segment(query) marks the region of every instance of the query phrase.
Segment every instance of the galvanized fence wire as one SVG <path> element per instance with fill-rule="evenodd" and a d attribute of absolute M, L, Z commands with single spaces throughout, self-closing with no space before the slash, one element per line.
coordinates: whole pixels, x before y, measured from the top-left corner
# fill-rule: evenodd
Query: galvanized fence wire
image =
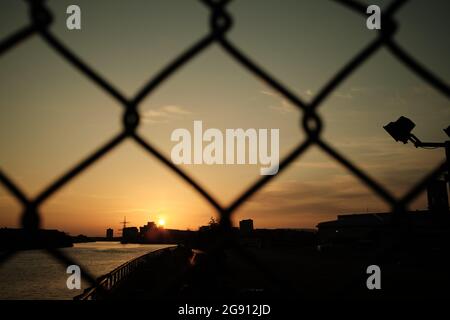
<path fill-rule="evenodd" d="M 52 12 L 46 7 L 45 0 L 25 0 L 29 7 L 30 23 L 0 42 L 0 55 L 4 54 L 32 36 L 38 36 L 60 55 L 66 61 L 114 98 L 123 106 L 123 129 L 102 146 L 62 175 L 41 192 L 33 199 L 28 198 L 24 193 L 4 171 L 0 169 L 0 181 L 10 193 L 23 206 L 22 225 L 31 235 L 40 227 L 40 216 L 39 209 L 44 202 L 78 175 L 127 139 L 131 139 L 163 163 L 197 191 L 218 212 L 223 230 L 230 230 L 232 214 L 247 200 L 276 176 L 263 176 L 237 198 L 228 206 L 224 207 L 193 178 L 173 163 L 142 136 L 137 133 L 140 117 L 138 108 L 141 102 L 176 72 L 211 45 L 216 44 L 240 65 L 280 94 L 302 112 L 300 124 L 306 134 L 306 139 L 302 141 L 279 163 L 279 174 L 313 146 L 317 146 L 371 189 L 380 198 L 390 206 L 395 217 L 401 216 L 407 211 L 407 206 L 423 192 L 429 182 L 448 170 L 444 161 L 400 198 L 396 198 L 383 186 L 321 138 L 324 127 L 322 119 L 317 112 L 320 107 L 333 91 L 365 62 L 377 53 L 379 49 L 386 48 L 398 61 L 444 96 L 450 99 L 450 92 L 448 84 L 428 70 L 416 60 L 395 41 L 394 36 L 399 28 L 394 16 L 409 0 L 394 0 L 382 11 L 382 29 L 378 30 L 377 37 L 351 59 L 328 81 L 310 102 L 305 102 L 274 76 L 258 64 L 227 38 L 227 34 L 234 24 L 233 18 L 227 11 L 227 6 L 232 0 L 198 0 L 210 9 L 210 32 L 180 54 L 170 63 L 154 76 L 130 99 L 126 97 L 116 88 L 60 41 L 50 30 L 53 20 Z M 223 245 L 229 244 L 242 257 L 265 273 L 275 282 L 282 281 L 254 256 L 234 243 L 229 237 L 224 237 Z M 331 0 L 360 15 L 363 20 L 367 18 L 366 5 L 360 2 L 351 0 Z M 68 257 L 60 250 L 47 247 L 47 251 L 64 265 L 79 264 Z M 92 285 L 96 285 L 96 279 L 81 266 L 83 278 Z M 10 251 L 0 255 L 0 265 L 14 255 L 17 251 Z"/>

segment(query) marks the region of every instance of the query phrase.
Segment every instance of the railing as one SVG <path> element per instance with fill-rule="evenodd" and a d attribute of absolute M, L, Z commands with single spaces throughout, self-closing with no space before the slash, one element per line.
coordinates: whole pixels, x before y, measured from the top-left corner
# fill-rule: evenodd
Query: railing
<path fill-rule="evenodd" d="M 102 294 L 106 294 L 116 287 L 118 284 L 127 278 L 136 270 L 143 265 L 147 263 L 151 260 L 155 259 L 166 253 L 172 252 L 179 247 L 174 246 L 173 247 L 165 248 L 150 252 L 143 255 L 130 260 L 123 264 L 119 266 L 110 272 L 104 275 L 100 276 L 97 280 L 98 281 L 97 285 L 89 288 L 85 289 L 83 293 L 73 298 L 75 300 L 94 300 Z"/>

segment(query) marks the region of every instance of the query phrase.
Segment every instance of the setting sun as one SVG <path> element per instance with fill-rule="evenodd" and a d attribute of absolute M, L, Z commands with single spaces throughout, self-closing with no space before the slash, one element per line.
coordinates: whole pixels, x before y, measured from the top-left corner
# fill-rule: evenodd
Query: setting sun
<path fill-rule="evenodd" d="M 161 218 L 158 220 L 158 226 L 163 227 L 164 227 L 165 223 L 165 220 Z"/>

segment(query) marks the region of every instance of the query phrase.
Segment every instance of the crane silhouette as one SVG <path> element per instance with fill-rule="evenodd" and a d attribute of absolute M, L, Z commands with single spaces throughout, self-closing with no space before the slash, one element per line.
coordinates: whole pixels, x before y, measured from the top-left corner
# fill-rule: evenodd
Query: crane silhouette
<path fill-rule="evenodd" d="M 123 225 L 122 229 L 118 229 L 122 232 L 123 235 L 123 231 L 126 227 L 128 223 L 129 225 L 130 221 L 127 221 L 125 216 L 124 215 L 124 220 L 121 222 L 119 223 Z"/>

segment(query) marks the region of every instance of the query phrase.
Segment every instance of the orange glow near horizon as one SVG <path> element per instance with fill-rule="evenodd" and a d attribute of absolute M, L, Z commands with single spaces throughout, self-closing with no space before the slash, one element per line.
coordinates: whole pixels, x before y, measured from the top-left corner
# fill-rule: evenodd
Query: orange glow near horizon
<path fill-rule="evenodd" d="M 159 218 L 158 222 L 158 226 L 160 227 L 164 227 L 166 223 L 165 220 L 166 219 L 160 218 Z"/>
<path fill-rule="evenodd" d="M 54 54 L 45 42 L 33 37 L 0 56 L 0 171 L 30 199 L 44 199 L 38 208 L 41 228 L 61 230 L 74 236 L 104 237 L 107 228 L 122 229 L 124 216 L 127 220 L 126 227 L 139 227 L 154 221 L 158 227 L 193 231 L 207 225 L 212 217 L 219 221 L 221 208 L 237 208 L 229 215 L 236 228 L 242 219 L 253 219 L 255 228 L 314 228 L 321 222 L 336 219 L 337 215 L 369 212 L 378 213 L 390 210 L 390 204 L 360 178 L 317 144 L 313 144 L 269 181 L 239 205 L 241 197 L 263 178 L 260 174 L 261 163 L 250 164 L 250 143 L 245 142 L 244 164 L 236 164 L 238 143 L 233 150 L 233 161 L 175 165 L 201 188 L 202 192 L 169 166 L 175 146 L 181 142 L 171 139 L 175 130 L 186 129 L 194 141 L 194 122 L 202 120 L 202 136 L 209 129 L 218 130 L 225 137 L 227 129 L 279 129 L 279 159 L 286 159 L 310 136 L 301 123 L 306 113 L 281 92 L 252 73 L 233 59 L 219 46 L 212 46 L 178 68 L 138 101 L 140 120 L 135 132 L 158 152 L 157 156 L 129 137 L 95 158 L 91 156 L 124 130 L 122 103 L 91 81 L 66 59 Z M 447 127 L 450 116 L 447 99 L 408 69 L 385 50 L 378 52 L 356 69 L 323 99 L 316 100 L 331 77 L 355 55 L 374 33 L 369 32 L 359 16 L 330 1 L 288 1 L 273 11 L 276 1 L 259 1 L 258 10 L 242 1 L 232 7 L 240 26 L 232 35 L 237 44 L 245 44 L 246 52 L 271 74 L 279 76 L 281 82 L 306 104 L 320 101 L 320 116 L 324 123 L 321 140 L 381 186 L 395 198 L 400 200 L 418 182 L 442 163 L 445 153 L 441 149 L 427 150 L 397 143 L 382 127 L 402 115 L 416 121 L 415 135 L 426 141 L 445 141 L 449 138 L 442 129 Z M 124 1 L 110 1 L 116 3 L 106 11 L 101 1 L 83 1 L 83 10 L 99 20 L 90 22 L 87 32 L 68 32 L 64 23 L 53 24 L 51 29 L 95 70 L 128 99 L 195 40 L 194 36 L 205 32 L 206 8 L 177 1 L 183 9 L 182 31 L 166 14 L 153 14 L 150 20 L 145 12 L 169 12 L 174 4 L 170 1 L 137 1 L 131 5 Z M 426 18 L 431 9 L 422 0 L 401 14 L 406 26 L 396 39 L 409 48 L 416 48 L 426 63 L 444 79 L 450 79 L 450 45 L 422 36 L 442 29 L 447 19 L 443 3 L 434 9 L 432 24 L 417 24 L 417 17 Z M 0 182 L 0 227 L 18 228 L 22 226 L 22 202 L 4 183 Z M 29 23 L 23 4 L 17 1 L 0 1 L 1 38 Z M 67 18 L 60 1 L 48 1 L 48 9 L 55 14 L 55 21 L 64 22 Z M 197 144 L 202 154 L 208 146 L 220 145 L 220 141 L 201 139 L 191 144 L 191 157 Z M 409 207 L 411 211 L 428 209 L 425 191 Z M 80 171 L 72 169 L 86 159 L 93 159 Z M 124 11 L 129 19 L 129 28 L 121 27 Z M 113 37 L 104 37 L 105 30 L 112 30 Z M 116 39 L 126 39 L 125 45 Z M 263 32 L 265 37 L 254 37 Z M 302 41 L 289 41 L 300 37 Z"/>

